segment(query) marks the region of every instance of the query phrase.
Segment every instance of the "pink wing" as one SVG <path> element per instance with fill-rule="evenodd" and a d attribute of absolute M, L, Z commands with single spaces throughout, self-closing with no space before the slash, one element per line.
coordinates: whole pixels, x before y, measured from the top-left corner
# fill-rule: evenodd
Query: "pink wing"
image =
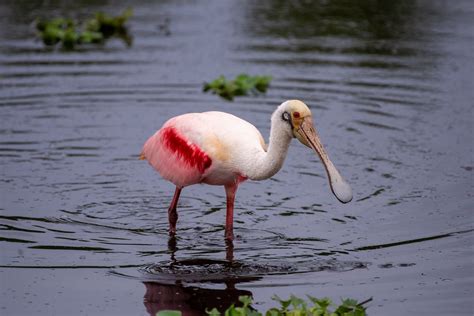
<path fill-rule="evenodd" d="M 177 117 L 166 122 L 163 127 L 147 140 L 143 147 L 142 158 L 145 158 L 155 170 L 157 170 L 162 177 L 170 181 L 179 187 L 183 187 L 201 182 L 205 171 L 212 165 L 212 160 L 198 145 L 191 142 L 188 137 L 179 131 L 176 125 L 177 121 L 182 117 Z"/>

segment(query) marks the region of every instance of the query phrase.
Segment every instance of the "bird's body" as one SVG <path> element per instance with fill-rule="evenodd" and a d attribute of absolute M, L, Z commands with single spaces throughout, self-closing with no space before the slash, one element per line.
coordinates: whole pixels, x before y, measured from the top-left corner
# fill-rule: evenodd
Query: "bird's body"
<path fill-rule="evenodd" d="M 262 180 L 271 177 L 282 167 L 292 138 L 297 137 L 301 142 L 317 151 L 325 165 L 334 194 L 343 202 L 348 202 L 352 197 L 349 186 L 344 181 L 328 158 L 312 125 L 311 112 L 301 101 L 292 100 L 282 104 L 272 115 L 272 125 L 268 147 L 258 129 L 250 123 L 231 114 L 219 112 L 190 113 L 171 118 L 152 136 L 144 144 L 141 157 L 148 160 L 151 165 L 165 179 L 173 183 L 176 187 L 175 195 L 169 209 L 170 233 L 175 234 L 177 216 L 176 207 L 181 189 L 187 186 L 199 183 L 225 186 L 227 198 L 226 238 L 232 239 L 233 208 L 235 193 L 239 184 L 247 179 Z"/>
<path fill-rule="evenodd" d="M 251 124 L 233 115 L 221 112 L 206 112 L 202 113 L 191 113 L 178 116 L 167 121 L 144 145 L 143 153 L 151 165 L 159 172 L 162 177 L 180 187 L 184 187 L 198 183 L 203 183 L 215 185 L 227 185 L 239 180 L 249 178 L 249 174 L 254 174 L 252 157 L 260 156 L 265 154 L 265 145 L 262 137 L 258 130 Z M 253 153 L 250 155 L 243 155 L 243 153 Z"/>

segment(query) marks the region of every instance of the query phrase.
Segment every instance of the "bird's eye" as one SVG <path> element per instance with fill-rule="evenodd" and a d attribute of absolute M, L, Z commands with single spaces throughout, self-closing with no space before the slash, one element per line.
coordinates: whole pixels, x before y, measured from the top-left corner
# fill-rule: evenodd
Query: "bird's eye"
<path fill-rule="evenodd" d="M 288 122 L 289 120 L 290 122 L 290 114 L 288 112 L 284 112 L 282 115 L 282 118 L 283 120 Z"/>

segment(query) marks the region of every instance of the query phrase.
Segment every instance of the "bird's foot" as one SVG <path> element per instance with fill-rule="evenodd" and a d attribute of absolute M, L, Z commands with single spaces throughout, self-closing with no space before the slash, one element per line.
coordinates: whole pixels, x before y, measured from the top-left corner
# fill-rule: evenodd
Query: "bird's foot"
<path fill-rule="evenodd" d="M 168 211 L 169 230 L 169 233 L 170 237 L 174 237 L 176 233 L 176 226 L 178 218 L 178 214 L 177 213 L 176 208 L 170 208 Z"/>

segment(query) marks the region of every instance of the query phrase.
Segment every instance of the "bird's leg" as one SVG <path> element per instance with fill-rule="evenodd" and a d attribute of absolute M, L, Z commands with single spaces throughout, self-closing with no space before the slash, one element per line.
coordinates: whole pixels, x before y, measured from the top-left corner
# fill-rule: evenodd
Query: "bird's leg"
<path fill-rule="evenodd" d="M 170 236 L 174 236 L 176 232 L 176 225 L 178 218 L 177 209 L 177 205 L 179 197 L 181 192 L 181 188 L 177 186 L 170 206 L 168 210 L 169 228 L 169 232 Z"/>
<path fill-rule="evenodd" d="M 233 263 L 234 257 L 234 248 L 233 241 L 228 239 L 226 239 L 226 259 L 229 263 Z"/>
<path fill-rule="evenodd" d="M 233 230 L 233 218 L 234 204 L 235 196 L 238 185 L 237 183 L 233 183 L 235 184 L 225 186 L 227 207 L 226 217 L 225 236 L 226 239 L 231 241 L 234 239 Z"/>

